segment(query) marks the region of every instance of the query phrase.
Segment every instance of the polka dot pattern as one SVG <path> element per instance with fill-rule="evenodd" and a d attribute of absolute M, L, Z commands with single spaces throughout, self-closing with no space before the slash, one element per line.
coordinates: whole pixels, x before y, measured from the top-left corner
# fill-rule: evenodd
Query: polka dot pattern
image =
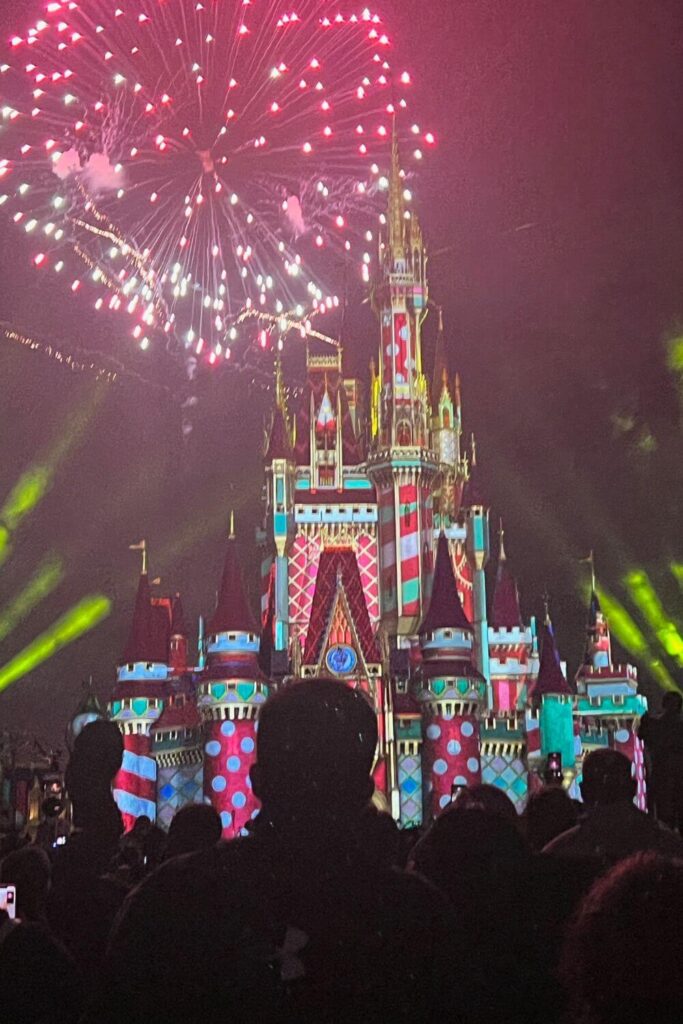
<path fill-rule="evenodd" d="M 255 721 L 238 719 L 208 723 L 205 731 L 204 788 L 205 797 L 221 817 L 224 838 L 231 838 L 239 834 L 253 813 L 258 810 L 259 804 L 250 786 L 249 771 L 255 759 Z"/>
<path fill-rule="evenodd" d="M 481 773 L 479 743 L 479 724 L 474 716 L 455 715 L 449 722 L 444 717 L 430 721 L 425 730 L 425 740 L 423 746 L 423 780 L 426 812 L 433 816 L 438 814 L 451 800 L 452 785 L 473 785 L 481 782 Z"/>

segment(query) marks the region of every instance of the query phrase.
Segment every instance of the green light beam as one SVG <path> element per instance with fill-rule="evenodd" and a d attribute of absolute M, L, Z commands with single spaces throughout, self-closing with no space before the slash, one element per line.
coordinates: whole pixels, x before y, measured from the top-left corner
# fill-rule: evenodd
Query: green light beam
<path fill-rule="evenodd" d="M 668 616 L 646 572 L 638 569 L 629 572 L 624 579 L 624 583 L 632 600 L 654 632 L 663 649 L 679 666 L 683 666 L 683 640 L 675 624 Z"/>
<path fill-rule="evenodd" d="M 107 597 L 98 594 L 85 597 L 56 621 L 51 627 L 36 638 L 4 666 L 0 670 L 0 692 L 24 676 L 96 626 L 108 616 L 111 610 L 111 602 Z"/>
<path fill-rule="evenodd" d="M 624 649 L 636 659 L 643 663 L 662 688 L 670 690 L 678 690 L 674 680 L 660 659 L 654 655 L 643 632 L 623 605 L 597 582 L 596 588 L 602 609 L 607 618 L 611 631 Z M 588 597 L 588 588 L 582 587 L 583 595 Z"/>
<path fill-rule="evenodd" d="M 54 591 L 64 577 L 63 559 L 56 555 L 50 555 L 41 564 L 24 588 L 10 604 L 0 611 L 0 641 L 4 640 L 26 617 L 36 606 Z"/>

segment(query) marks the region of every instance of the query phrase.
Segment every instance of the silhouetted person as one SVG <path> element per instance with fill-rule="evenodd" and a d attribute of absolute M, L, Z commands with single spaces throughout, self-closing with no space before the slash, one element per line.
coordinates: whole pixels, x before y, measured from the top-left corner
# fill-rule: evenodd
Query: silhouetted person
<path fill-rule="evenodd" d="M 80 978 L 72 958 L 50 933 L 45 916 L 45 906 L 50 883 L 50 862 L 46 853 L 37 846 L 25 846 L 5 856 L 0 865 L 0 884 L 13 884 L 17 893 L 17 919 L 13 924 L 3 914 L 0 923 L 0 1021 L 15 1024 L 65 1024 L 77 1021 L 82 1007 Z"/>
<path fill-rule="evenodd" d="M 577 824 L 577 809 L 575 803 L 561 786 L 548 786 L 530 795 L 523 816 L 527 839 L 533 851 L 539 852 L 555 838 Z"/>
<path fill-rule="evenodd" d="M 581 822 L 545 846 L 544 853 L 555 856 L 590 859 L 601 866 L 610 865 L 639 851 L 651 850 L 670 855 L 683 855 L 683 841 L 674 833 L 655 822 L 632 804 L 637 789 L 629 759 L 618 751 L 604 749 L 590 752 L 584 760 L 581 790 L 587 812 Z"/>
<path fill-rule="evenodd" d="M 476 784 L 476 785 L 460 789 L 453 798 L 453 804 L 461 809 L 480 809 L 500 816 L 517 827 L 519 823 L 518 816 L 514 805 L 501 788 L 488 784 Z"/>
<path fill-rule="evenodd" d="M 568 991 L 576 998 L 576 1018 L 595 1024 L 679 1024 L 683 1005 L 683 932 L 681 928 L 681 912 L 683 908 L 683 860 L 674 860 L 648 853 L 635 855 L 619 864 L 597 882 L 585 899 L 568 939 L 564 960 L 564 972 Z"/>
<path fill-rule="evenodd" d="M 423 880 L 384 866 L 359 848 L 357 837 L 373 787 L 371 772 L 377 741 L 377 719 L 364 693 L 328 679 L 310 679 L 294 683 L 271 698 L 260 711 L 256 763 L 251 770 L 252 788 L 263 804 L 251 836 L 220 844 L 205 852 L 168 861 L 129 896 L 114 934 L 96 1000 L 85 1020 L 94 1024 L 148 1024 L 153 1020 L 199 1024 L 234 1022 L 326 1024 L 444 1021 L 444 1008 L 453 1005 L 447 989 L 459 971 L 451 941 L 453 925 L 442 897 Z"/>
<path fill-rule="evenodd" d="M 646 713 L 641 720 L 638 733 L 645 745 L 648 762 L 648 802 L 657 819 L 671 828 L 683 832 L 683 720 L 681 713 L 683 706 L 683 698 L 678 691 L 666 691 L 662 701 L 662 714 L 656 717 Z"/>
<path fill-rule="evenodd" d="M 59 848 L 54 859 L 52 885 L 48 908 L 49 920 L 55 933 L 75 958 L 86 977 L 101 963 L 111 927 L 126 890 L 104 878 L 116 853 L 123 828 L 122 820 L 111 791 L 112 781 L 122 762 L 123 746 L 121 734 L 115 723 L 99 720 L 85 726 L 77 737 L 65 774 L 66 787 L 72 802 L 74 830 L 64 846 Z"/>
<path fill-rule="evenodd" d="M 559 945 L 547 931 L 542 910 L 536 905 L 537 889 L 532 855 L 514 819 L 475 807 L 463 806 L 460 799 L 445 809 L 413 851 L 412 866 L 440 888 L 451 900 L 459 927 L 460 955 L 467 964 L 468 984 L 458 996 L 464 1019 L 472 1024 L 522 1020 L 547 1024 L 550 1010 L 556 1010 L 561 993 L 552 976 L 560 951 Z"/>
<path fill-rule="evenodd" d="M 51 876 L 51 867 L 49 858 L 46 852 L 38 846 L 28 845 L 5 856 L 0 865 L 0 884 L 12 884 L 16 886 L 17 894 L 17 916 L 26 922 L 46 922 L 46 906 Z"/>
<path fill-rule="evenodd" d="M 131 830 L 119 839 L 119 849 L 112 866 L 113 875 L 130 887 L 136 885 L 162 862 L 166 843 L 166 836 L 162 829 L 155 825 L 148 816 L 142 815 L 137 818 Z"/>
<path fill-rule="evenodd" d="M 190 804 L 177 811 L 171 822 L 167 839 L 165 855 L 166 859 L 176 856 L 197 852 L 208 849 L 216 844 L 220 840 L 222 829 L 220 817 L 217 812 L 212 806 L 203 804 Z"/>

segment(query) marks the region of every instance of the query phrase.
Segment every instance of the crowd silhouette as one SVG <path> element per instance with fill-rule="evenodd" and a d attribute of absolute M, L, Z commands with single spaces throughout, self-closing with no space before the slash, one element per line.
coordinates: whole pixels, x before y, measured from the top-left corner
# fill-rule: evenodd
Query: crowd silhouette
<path fill-rule="evenodd" d="M 500 789 L 484 785 L 462 790 L 423 835 L 405 834 L 372 802 L 377 723 L 364 694 L 323 677 L 298 682 L 272 696 L 261 710 L 251 785 L 262 806 L 248 835 L 223 843 L 220 819 L 209 805 L 187 806 L 177 813 L 167 835 L 144 818 L 125 836 L 110 786 L 122 759 L 122 739 L 115 724 L 99 721 L 86 726 L 76 739 L 65 779 L 73 809 L 73 834 L 51 854 L 16 837 L 0 863 L 0 882 L 17 886 L 17 919 L 0 912 L 0 1021 L 4 1024 L 206 1024 L 255 1021 L 275 1024 L 510 1021 L 603 1024 L 680 1021 L 683 1004 L 683 842 L 680 837 L 681 704 L 669 699 L 660 718 L 645 718 L 640 728 L 652 765 L 655 817 L 636 809 L 630 762 L 615 750 L 592 751 L 583 761 L 582 804 L 574 803 L 559 785 L 534 793 L 521 817 Z"/>

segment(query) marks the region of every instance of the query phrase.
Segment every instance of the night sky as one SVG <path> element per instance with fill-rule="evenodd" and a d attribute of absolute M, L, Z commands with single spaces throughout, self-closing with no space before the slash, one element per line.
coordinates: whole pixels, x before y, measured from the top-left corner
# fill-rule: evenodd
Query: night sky
<path fill-rule="evenodd" d="M 646 571 L 666 615 L 683 634 L 683 601 L 670 564 L 683 562 L 679 506 L 683 489 L 683 359 L 674 367 L 675 339 L 683 335 L 683 10 L 680 0 L 567 0 L 557 3 L 522 0 L 389 0 L 376 6 L 390 15 L 403 60 L 418 80 L 420 118 L 440 139 L 414 188 L 430 251 L 432 297 L 444 306 L 451 366 L 462 374 L 465 424 L 477 437 L 482 483 L 492 505 L 492 536 L 499 513 L 505 517 L 506 546 L 520 584 L 524 614 L 540 613 L 546 586 L 563 657 L 573 675 L 583 652 L 585 612 L 579 584 L 587 575 L 577 561 L 595 548 L 599 580 L 628 610 L 672 675 L 682 675 L 623 585 L 627 572 Z M 180 589 L 191 618 L 210 609 L 221 570 L 228 511 L 235 507 L 248 583 L 256 597 L 258 573 L 252 538 L 262 483 L 260 448 L 269 396 L 250 386 L 251 376 L 216 373 L 204 382 L 192 437 L 183 444 L 173 376 L 161 358 L 133 353 L 123 328 L 112 331 L 58 284 L 30 268 L 25 240 L 4 220 L 0 228 L 0 319 L 44 340 L 105 352 L 157 381 L 103 385 L 0 337 L 0 507 L 24 472 L 35 466 L 50 466 L 47 493 L 12 536 L 12 555 L 0 568 L 0 615 L 45 566 L 63 565 L 61 583 L 0 641 L 0 667 L 85 595 L 104 593 L 114 602 L 107 621 L 0 694 L 0 724 L 39 733 L 57 746 L 88 674 L 105 700 L 126 635 L 139 562 L 127 545 L 147 537 L 153 574 L 162 576 L 162 593 Z M 378 344 L 375 326 L 362 311 L 349 316 L 348 363 L 362 373 Z M 20 21 L 16 8 L 37 9 L 35 3 L 0 0 L 2 36 Z M 290 355 L 285 366 L 291 384 L 301 378 L 301 361 Z M 646 664 L 640 665 L 644 687 L 653 693 Z M 426 332 L 429 359 L 434 325 Z"/>

